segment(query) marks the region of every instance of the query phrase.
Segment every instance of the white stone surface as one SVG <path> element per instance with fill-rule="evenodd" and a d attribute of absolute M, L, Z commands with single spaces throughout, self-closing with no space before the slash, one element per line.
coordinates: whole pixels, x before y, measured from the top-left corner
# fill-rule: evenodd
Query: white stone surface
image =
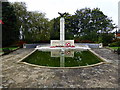
<path fill-rule="evenodd" d="M 88 47 L 81 47 L 77 46 L 75 47 L 57 47 L 53 48 L 49 47 L 36 47 L 35 49 L 42 51 L 42 50 L 45 51 L 58 50 L 64 49 L 65 50 L 80 50 L 81 51 L 91 49 Z"/>
<path fill-rule="evenodd" d="M 101 42 L 99 45 L 99 48 L 103 48 L 103 44 Z"/>
<path fill-rule="evenodd" d="M 64 46 L 65 34 L 65 29 L 64 31 L 65 27 L 64 23 L 65 21 L 63 17 L 61 18 L 60 19 L 60 39 L 62 46 Z"/>
<path fill-rule="evenodd" d="M 60 42 L 60 40 L 51 40 L 50 44 L 51 42 L 51 46 L 57 46 L 61 45 Z"/>
<path fill-rule="evenodd" d="M 63 43 L 64 41 L 64 45 L 60 43 L 63 42 L 60 40 L 51 40 L 51 46 L 66 46 L 67 43 L 70 43 L 71 46 L 74 46 L 74 40 L 64 40 Z"/>

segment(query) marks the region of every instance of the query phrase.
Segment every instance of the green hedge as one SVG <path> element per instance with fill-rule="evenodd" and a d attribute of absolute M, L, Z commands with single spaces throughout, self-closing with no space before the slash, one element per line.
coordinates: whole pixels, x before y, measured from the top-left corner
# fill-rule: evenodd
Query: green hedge
<path fill-rule="evenodd" d="M 116 41 L 118 42 L 114 42 L 109 45 L 109 47 L 119 47 L 120 45 L 120 41 Z"/>

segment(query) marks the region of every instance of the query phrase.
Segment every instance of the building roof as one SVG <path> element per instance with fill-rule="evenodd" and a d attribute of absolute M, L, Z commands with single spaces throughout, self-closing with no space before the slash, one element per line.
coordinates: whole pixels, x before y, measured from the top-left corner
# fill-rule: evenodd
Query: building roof
<path fill-rule="evenodd" d="M 120 37 L 120 33 L 118 33 L 117 32 L 116 37 Z"/>
<path fill-rule="evenodd" d="M 119 34 L 120 32 L 120 28 L 117 32 L 116 30 L 116 34 Z"/>

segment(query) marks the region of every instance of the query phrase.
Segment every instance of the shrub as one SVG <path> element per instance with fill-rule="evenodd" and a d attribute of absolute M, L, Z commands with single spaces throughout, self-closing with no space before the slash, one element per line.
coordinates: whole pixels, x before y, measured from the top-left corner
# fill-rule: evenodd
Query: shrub
<path fill-rule="evenodd" d="M 19 47 L 22 47 L 24 43 L 25 44 L 27 42 L 20 40 L 22 41 L 19 41 L 15 44 Z"/>
<path fill-rule="evenodd" d="M 95 43 L 93 41 L 87 40 L 81 40 L 80 43 Z"/>
<path fill-rule="evenodd" d="M 118 38 L 115 39 L 111 42 L 116 42 L 120 41 L 120 39 L 116 39 Z"/>
<path fill-rule="evenodd" d="M 109 45 L 109 47 L 119 47 L 120 45 L 120 41 L 116 41 L 118 42 L 114 42 Z"/>
<path fill-rule="evenodd" d="M 120 53 L 120 48 L 118 48 L 117 50 L 118 56 Z"/>
<path fill-rule="evenodd" d="M 75 40 L 74 39 L 75 43 L 79 43 L 79 40 Z"/>
<path fill-rule="evenodd" d="M 4 55 L 8 54 L 12 51 L 8 48 L 5 48 L 1 50 L 4 52 Z"/>

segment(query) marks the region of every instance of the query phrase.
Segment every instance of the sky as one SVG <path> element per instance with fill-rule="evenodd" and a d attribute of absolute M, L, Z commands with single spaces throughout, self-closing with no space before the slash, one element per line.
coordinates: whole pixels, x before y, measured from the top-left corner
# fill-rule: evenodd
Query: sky
<path fill-rule="evenodd" d="M 90 8 L 92 9 L 97 7 L 100 8 L 101 12 L 102 10 L 104 14 L 111 18 L 116 25 L 118 25 L 118 3 L 120 0 L 9 0 L 7 1 L 14 2 L 25 2 L 27 7 L 27 10 L 30 11 L 39 11 L 45 13 L 46 13 L 46 18 L 49 18 L 50 20 L 59 16 L 58 12 L 65 13 L 63 12 L 67 12 L 73 15 L 76 11 L 78 8 L 78 10 L 82 8 L 86 8 L 84 7 Z"/>

